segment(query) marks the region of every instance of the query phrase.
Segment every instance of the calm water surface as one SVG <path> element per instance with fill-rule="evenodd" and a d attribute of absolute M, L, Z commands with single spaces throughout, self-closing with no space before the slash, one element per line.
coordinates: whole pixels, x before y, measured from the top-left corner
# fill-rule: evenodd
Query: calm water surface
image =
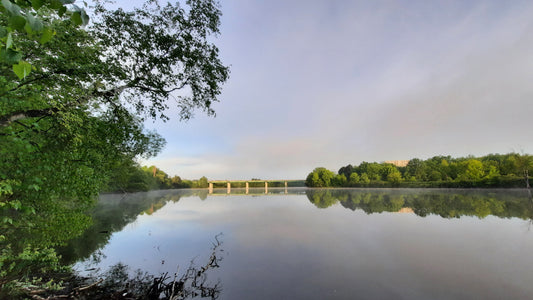
<path fill-rule="evenodd" d="M 94 213 L 95 225 L 81 238 L 62 251 L 66 262 L 77 262 L 74 267 L 82 273 L 90 269 L 103 270 L 121 261 L 133 270 L 139 268 L 156 275 L 165 272 L 173 273 L 186 267 L 192 259 L 200 266 L 208 257 L 215 237 L 220 232 L 223 252 L 220 267 L 208 274 L 210 282 L 220 281 L 222 288 L 220 299 L 529 299 L 533 296 L 533 207 L 526 193 L 516 191 L 373 190 L 365 189 L 321 190 L 297 189 L 264 191 L 250 190 L 259 194 L 226 194 L 224 190 L 209 196 L 206 191 L 162 191 L 125 195 L 103 195 Z"/>

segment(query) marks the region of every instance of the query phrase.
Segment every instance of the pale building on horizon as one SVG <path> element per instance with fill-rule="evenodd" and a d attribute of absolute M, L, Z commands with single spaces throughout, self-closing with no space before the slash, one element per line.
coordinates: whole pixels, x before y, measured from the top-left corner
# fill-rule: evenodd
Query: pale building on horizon
<path fill-rule="evenodd" d="M 388 160 L 390 161 L 385 161 L 385 163 L 389 163 L 394 165 L 398 167 L 405 167 L 408 163 L 411 160 Z"/>

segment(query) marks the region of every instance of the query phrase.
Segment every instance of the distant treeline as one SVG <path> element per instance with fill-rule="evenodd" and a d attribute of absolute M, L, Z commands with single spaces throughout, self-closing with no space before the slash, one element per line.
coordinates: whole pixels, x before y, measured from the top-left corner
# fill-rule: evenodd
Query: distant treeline
<path fill-rule="evenodd" d="M 357 166 L 349 165 L 341 167 L 336 174 L 322 167 L 314 169 L 306 178 L 306 186 L 311 187 L 439 187 L 443 188 L 496 187 L 514 188 L 523 187 L 529 187 L 529 174 L 533 169 L 533 156 L 526 154 L 508 153 L 510 154 L 491 154 L 480 157 L 471 156 L 458 158 L 453 158 L 449 156 L 436 156 L 426 160 L 412 158 L 405 167 L 400 167 L 390 163 L 363 162 Z"/>
<path fill-rule="evenodd" d="M 122 164 L 114 168 L 106 186 L 103 191 L 106 192 L 133 192 L 166 189 L 200 188 L 208 188 L 208 180 L 205 176 L 197 180 L 189 180 L 181 179 L 180 176 L 175 176 L 171 177 L 163 171 L 155 166 L 141 166 L 132 161 L 124 161 Z"/>
<path fill-rule="evenodd" d="M 191 180 L 183 179 L 179 176 L 170 177 L 167 173 L 155 166 L 141 166 L 133 160 L 126 159 L 116 164 L 108 177 L 106 185 L 101 192 L 135 192 L 155 190 L 170 189 L 205 188 L 209 187 L 209 180 L 204 176 L 197 180 Z M 264 188 L 265 180 L 254 178 L 248 181 L 250 188 Z M 302 187 L 306 185 L 303 180 L 292 180 L 287 182 L 289 187 Z M 268 188 L 285 187 L 285 181 L 269 181 Z M 240 182 L 231 182 L 231 188 L 245 188 L 246 181 Z M 222 181 L 213 183 L 213 188 L 226 188 L 227 182 Z"/>

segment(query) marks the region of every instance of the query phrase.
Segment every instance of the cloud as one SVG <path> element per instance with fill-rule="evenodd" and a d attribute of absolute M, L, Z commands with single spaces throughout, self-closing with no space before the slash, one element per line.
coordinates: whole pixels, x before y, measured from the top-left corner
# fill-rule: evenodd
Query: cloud
<path fill-rule="evenodd" d="M 225 63 L 231 65 L 232 73 L 215 108 L 218 116 L 213 119 L 200 115 L 186 123 L 171 122 L 154 126 L 170 141 L 168 147 L 155 162 L 160 161 L 184 178 L 196 178 L 204 175 L 215 179 L 260 178 L 303 178 L 315 167 L 324 166 L 334 170 L 349 163 L 430 157 L 439 154 L 459 156 L 471 154 L 480 155 L 495 152 L 508 152 L 518 147 L 526 152 L 533 152 L 533 142 L 529 137 L 529 121 L 533 108 L 530 104 L 533 93 L 533 40 L 532 35 L 533 5 L 528 1 L 503 2 L 499 1 L 306 1 L 232 2 L 223 2 L 222 34 L 217 42 Z"/>
<path fill-rule="evenodd" d="M 376 119 L 374 134 L 396 146 L 398 152 L 409 155 L 429 156 L 439 154 L 466 155 L 471 154 L 480 155 L 492 152 L 508 152 L 519 144 L 525 144 L 529 150 L 533 149 L 533 143 L 529 141 L 527 129 L 529 116 L 533 113 L 533 107 L 530 103 L 533 95 L 533 87 L 530 83 L 533 79 L 533 40 L 530 35 L 533 15 L 530 9 L 494 21 L 494 31 L 488 31 L 478 28 L 474 32 L 464 33 L 456 27 L 443 32 L 444 41 L 449 41 L 451 35 L 463 36 L 468 35 L 471 39 L 458 45 L 458 50 L 452 45 L 446 47 L 449 51 L 448 55 L 435 62 L 428 70 L 428 76 L 410 92 L 402 94 L 392 100 L 383 117 Z M 464 27 L 463 31 L 472 30 L 473 25 Z M 438 41 L 441 46 L 445 43 Z"/>

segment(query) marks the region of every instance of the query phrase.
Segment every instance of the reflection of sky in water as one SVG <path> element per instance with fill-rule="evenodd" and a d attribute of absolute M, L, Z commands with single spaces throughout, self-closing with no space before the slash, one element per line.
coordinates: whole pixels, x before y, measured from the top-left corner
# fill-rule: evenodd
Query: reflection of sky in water
<path fill-rule="evenodd" d="M 339 299 L 355 298 L 422 299 L 502 299 L 527 299 L 533 292 L 530 281 L 533 276 L 533 232 L 528 231 L 527 222 L 519 219 L 463 217 L 459 219 L 446 219 L 433 215 L 423 218 L 411 213 L 403 214 L 395 213 L 367 214 L 360 210 L 351 211 L 337 204 L 326 209 L 317 209 L 305 195 L 268 196 L 259 197 L 239 196 L 211 196 L 203 201 L 196 197 L 186 197 L 175 203 L 171 203 L 150 215 L 139 215 L 136 221 L 113 235 L 109 243 L 102 251 L 105 255 L 100 265 L 102 269 L 119 261 L 131 266 L 155 273 L 175 271 L 178 264 L 182 271 L 193 257 L 198 265 L 203 264 L 210 253 L 211 242 L 218 233 L 222 232 L 223 248 L 226 254 L 220 268 L 211 273 L 210 278 L 215 281 L 220 278 L 223 285 L 222 299 L 296 299 L 333 297 Z"/>

